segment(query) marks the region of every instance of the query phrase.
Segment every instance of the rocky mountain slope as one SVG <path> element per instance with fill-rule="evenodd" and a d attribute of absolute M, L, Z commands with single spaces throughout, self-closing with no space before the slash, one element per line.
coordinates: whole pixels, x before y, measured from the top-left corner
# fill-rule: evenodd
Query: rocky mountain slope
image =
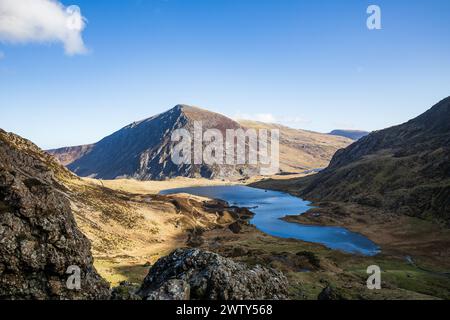
<path fill-rule="evenodd" d="M 145 120 L 131 124 L 111 135 L 92 145 L 65 148 L 48 151 L 79 176 L 104 179 L 131 178 L 142 180 L 158 180 L 175 177 L 236 178 L 258 175 L 261 167 L 250 165 L 195 165 L 191 164 L 176 165 L 171 160 L 171 153 L 174 143 L 170 141 L 172 131 L 183 128 L 193 133 L 194 121 L 202 121 L 204 130 L 211 129 L 219 129 L 224 135 L 226 129 L 238 129 L 257 128 L 263 126 L 267 128 L 276 128 L 281 130 L 281 170 L 285 172 L 296 172 L 326 166 L 336 150 L 349 145 L 352 141 L 345 138 L 291 129 L 285 127 L 249 122 L 237 122 L 222 115 L 194 107 L 179 105 L 169 111 Z"/>
<path fill-rule="evenodd" d="M 371 133 L 370 132 L 357 130 L 334 130 L 328 134 L 331 134 L 329 135 L 340 136 L 345 137 L 355 141 L 360 139 L 363 137 L 364 137 Z"/>
<path fill-rule="evenodd" d="M 372 133 L 345 149 L 337 152 L 327 169 L 316 175 L 298 180 L 297 187 L 303 197 L 310 199 L 324 201 L 338 201 L 353 202 L 393 211 L 413 216 L 450 221 L 450 97 L 437 104 L 428 111 L 407 123 Z"/>
<path fill-rule="evenodd" d="M 109 297 L 109 287 L 94 269 L 89 240 L 78 230 L 69 202 L 64 194 L 65 188 L 59 181 L 73 175 L 59 165 L 54 159 L 38 149 L 35 145 L 15 135 L 0 130 L 0 293 L 0 299 L 104 299 Z M 65 285 L 69 276 L 66 272 L 70 266 L 77 266 L 81 272 L 81 290 L 71 290 Z"/>

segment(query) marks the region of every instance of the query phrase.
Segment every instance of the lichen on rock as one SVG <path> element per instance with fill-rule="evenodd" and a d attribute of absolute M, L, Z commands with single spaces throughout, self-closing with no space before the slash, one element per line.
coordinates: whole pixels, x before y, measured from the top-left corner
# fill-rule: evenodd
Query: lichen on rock
<path fill-rule="evenodd" d="M 151 269 L 138 293 L 145 299 L 152 300 L 188 300 L 278 300 L 287 299 L 287 291 L 288 283 L 286 277 L 279 271 L 259 266 L 251 268 L 246 265 L 221 256 L 217 254 L 196 249 L 178 249 L 168 256 L 160 259 Z"/>
<path fill-rule="evenodd" d="M 0 299 L 109 299 L 109 286 L 97 273 L 94 267 L 88 239 L 79 231 L 71 210 L 69 201 L 64 195 L 64 188 L 54 176 L 71 174 L 30 142 L 17 136 L 0 130 Z M 68 288 L 67 281 L 70 275 L 66 272 L 71 265 L 80 269 L 80 288 Z"/>

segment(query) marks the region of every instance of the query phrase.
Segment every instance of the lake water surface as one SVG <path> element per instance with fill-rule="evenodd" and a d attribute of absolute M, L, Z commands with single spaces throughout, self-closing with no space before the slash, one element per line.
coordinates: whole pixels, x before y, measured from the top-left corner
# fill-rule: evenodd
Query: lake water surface
<path fill-rule="evenodd" d="M 259 189 L 243 186 L 209 186 L 207 187 L 197 187 L 173 189 L 162 191 L 161 194 L 169 194 L 184 193 L 227 201 L 230 205 L 249 208 L 255 215 L 251 222 L 254 225 L 261 231 L 273 236 L 284 238 L 292 238 L 308 242 L 317 243 L 322 244 L 331 249 L 340 250 L 346 252 L 372 256 L 379 253 L 379 247 L 373 242 L 360 234 L 352 232 L 344 228 L 338 227 L 314 226 L 310 226 L 287 222 L 279 219 L 288 215 L 297 215 L 307 212 L 311 207 L 310 202 L 301 199 L 282 192 L 272 191 Z"/>

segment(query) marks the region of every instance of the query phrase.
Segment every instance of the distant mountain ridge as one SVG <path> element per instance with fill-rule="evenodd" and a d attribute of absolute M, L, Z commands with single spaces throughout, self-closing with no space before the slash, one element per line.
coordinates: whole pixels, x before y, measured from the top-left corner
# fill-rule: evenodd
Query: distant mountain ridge
<path fill-rule="evenodd" d="M 337 150 L 344 148 L 354 141 L 347 138 L 335 136 L 331 136 L 324 134 L 305 130 L 289 128 L 284 125 L 245 120 L 239 120 L 239 122 L 244 128 L 263 129 L 278 129 L 280 132 L 280 174 L 298 173 L 302 173 L 306 171 L 315 170 L 326 167 Z"/>
<path fill-rule="evenodd" d="M 48 151 L 75 173 L 80 176 L 104 179 L 131 178 L 142 180 L 159 180 L 178 177 L 231 178 L 240 178 L 259 175 L 259 166 L 241 165 L 176 165 L 171 160 L 171 153 L 174 143 L 170 141 L 172 132 L 177 129 L 186 129 L 191 132 L 195 121 L 203 121 L 203 130 L 212 129 L 217 129 L 224 133 L 226 129 L 245 129 L 254 128 L 279 129 L 281 133 L 280 149 L 281 167 L 282 172 L 301 172 L 305 170 L 326 166 L 335 152 L 339 149 L 348 146 L 352 141 L 346 138 L 292 129 L 281 126 L 245 121 L 237 122 L 225 116 L 199 108 L 186 105 L 178 105 L 171 110 L 147 119 L 133 123 L 92 145 L 62 148 Z"/>
<path fill-rule="evenodd" d="M 51 150 L 50 153 L 55 156 L 60 163 L 65 166 L 66 166 L 74 162 L 85 155 L 91 151 L 94 146 L 93 144 L 89 145 L 85 145 L 69 147 Z"/>
<path fill-rule="evenodd" d="M 425 218 L 430 217 L 450 221 L 450 97 L 443 100 L 422 115 L 401 125 L 374 132 L 335 154 L 328 168 L 316 175 L 299 180 L 298 185 L 301 195 L 309 199 L 324 201 L 334 201 L 355 202 L 360 204 L 373 206 L 406 214 Z"/>
<path fill-rule="evenodd" d="M 345 137 L 356 141 L 357 140 L 361 139 L 362 137 L 366 136 L 371 133 L 370 132 L 359 130 L 347 130 L 337 129 L 339 130 L 334 130 L 328 134 L 331 134 L 329 135 L 340 136 Z"/>

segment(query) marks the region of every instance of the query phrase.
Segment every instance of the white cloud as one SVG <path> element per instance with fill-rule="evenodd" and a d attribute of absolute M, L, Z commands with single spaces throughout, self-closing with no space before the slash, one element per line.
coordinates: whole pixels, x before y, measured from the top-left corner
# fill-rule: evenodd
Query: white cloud
<path fill-rule="evenodd" d="M 252 118 L 257 121 L 269 123 L 273 123 L 277 121 L 275 116 L 273 114 L 267 113 L 259 113 L 261 114 L 257 114 Z"/>
<path fill-rule="evenodd" d="M 86 20 L 81 14 L 79 6 L 72 6 L 66 7 L 56 0 L 0 0 L 0 41 L 10 43 L 46 43 L 59 42 L 63 44 L 66 54 L 71 55 L 87 53 L 82 37 L 82 32 L 85 28 Z"/>
<path fill-rule="evenodd" d="M 0 60 L 2 60 L 5 56 L 5 55 L 1 50 L 0 52 Z"/>

